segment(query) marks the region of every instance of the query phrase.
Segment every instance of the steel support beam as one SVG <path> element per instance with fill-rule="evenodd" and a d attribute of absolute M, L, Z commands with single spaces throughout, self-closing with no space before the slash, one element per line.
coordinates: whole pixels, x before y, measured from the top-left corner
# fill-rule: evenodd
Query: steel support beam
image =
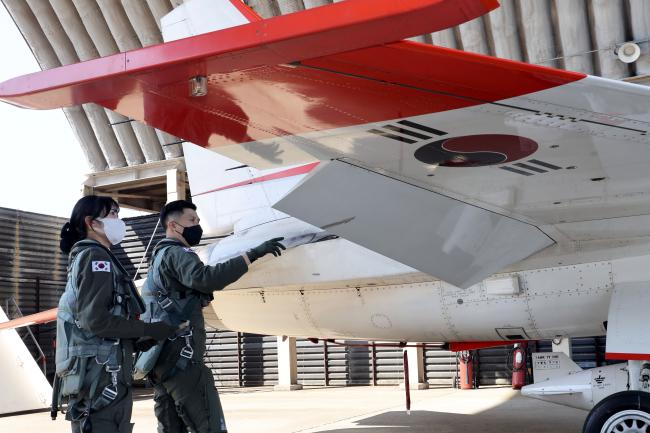
<path fill-rule="evenodd" d="M 275 390 L 282 391 L 292 391 L 302 389 L 302 385 L 297 383 L 297 360 L 296 337 L 277 336 L 277 343 L 278 369 L 278 383 L 274 388 Z"/>
<path fill-rule="evenodd" d="M 413 390 L 422 390 L 430 388 L 427 381 L 426 382 L 424 359 L 424 348 L 420 345 L 413 347 L 407 347 L 402 350 L 407 354 L 409 367 L 409 387 Z M 405 383 L 401 383 L 399 388 L 404 389 L 405 387 Z"/>
<path fill-rule="evenodd" d="M 597 63 L 598 67 L 595 70 L 596 74 L 608 78 L 618 79 L 626 77 L 630 75 L 628 65 L 620 61 L 614 53 L 615 44 L 625 42 L 626 38 L 625 33 L 625 20 L 622 0 L 589 0 L 588 3 L 590 22 L 590 27 L 592 38 L 592 46 L 599 51 L 596 52 Z"/>
<path fill-rule="evenodd" d="M 28 45 L 32 51 L 40 67 L 44 70 L 61 66 L 61 62 L 29 6 L 24 0 L 2 0 L 12 18 L 21 31 Z M 107 163 L 101 150 L 84 111 L 79 107 L 72 107 L 62 109 L 79 143 L 86 143 L 82 148 L 91 170 L 98 171 L 106 169 Z"/>

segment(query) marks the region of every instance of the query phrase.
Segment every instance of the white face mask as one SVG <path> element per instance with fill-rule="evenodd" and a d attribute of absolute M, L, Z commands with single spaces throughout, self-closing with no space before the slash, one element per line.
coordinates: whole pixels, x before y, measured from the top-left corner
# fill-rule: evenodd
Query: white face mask
<path fill-rule="evenodd" d="M 126 232 L 126 226 L 123 220 L 116 218 L 99 218 L 97 219 L 103 223 L 103 229 L 104 233 L 111 244 L 114 245 L 121 243 L 125 236 Z"/>

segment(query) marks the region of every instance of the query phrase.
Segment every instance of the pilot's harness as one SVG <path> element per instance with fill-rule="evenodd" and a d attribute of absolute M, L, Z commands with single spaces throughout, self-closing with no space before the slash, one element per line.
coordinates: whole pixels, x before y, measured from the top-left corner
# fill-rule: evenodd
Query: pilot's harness
<path fill-rule="evenodd" d="M 92 245 L 77 254 L 70 268 L 68 282 L 60 303 L 58 317 L 63 320 L 64 335 L 57 335 L 58 339 L 66 339 L 58 342 L 59 346 L 65 345 L 66 350 L 64 359 L 57 359 L 57 366 L 55 380 L 59 381 L 55 387 L 51 415 L 55 420 L 58 408 L 60 397 L 68 397 L 75 398 L 83 389 L 88 368 L 85 361 L 93 358 L 96 363 L 104 367 L 96 369 L 95 375 L 90 382 L 90 388 L 87 394 L 91 402 L 89 407 L 83 410 L 70 405 L 68 409 L 73 417 L 78 420 L 88 416 L 90 412 L 96 412 L 110 405 L 118 396 L 118 376 L 122 369 L 119 358 L 121 348 L 120 339 L 104 338 L 93 336 L 83 329 L 79 321 L 77 277 L 80 257 L 92 248 L 102 248 Z M 125 292 L 116 272 L 113 276 L 115 289 L 110 313 L 115 316 L 128 317 L 131 294 Z M 104 387 L 98 397 L 93 400 L 100 380 L 102 369 L 109 373 L 111 382 Z M 117 260 L 111 260 L 111 264 L 120 266 Z"/>
<path fill-rule="evenodd" d="M 193 309 L 200 305 L 202 301 L 201 297 L 196 295 L 191 291 L 187 292 L 171 291 L 167 290 L 162 282 L 159 271 L 165 251 L 173 245 L 163 247 L 156 252 L 149 273 L 152 278 L 147 280 L 142 290 L 142 295 L 148 308 L 145 314 L 141 315 L 142 320 L 152 322 L 163 321 L 173 326 L 177 326 L 188 320 Z M 192 327 L 188 326 L 184 332 L 169 338 L 172 342 L 179 338 L 184 338 L 185 344 L 179 353 L 178 359 L 174 366 L 170 369 L 158 380 L 162 382 L 177 373 L 186 369 L 190 363 L 194 353 L 192 345 Z M 136 362 L 135 371 L 135 378 L 144 378 L 153 368 L 162 350 L 162 343 L 141 354 Z"/>

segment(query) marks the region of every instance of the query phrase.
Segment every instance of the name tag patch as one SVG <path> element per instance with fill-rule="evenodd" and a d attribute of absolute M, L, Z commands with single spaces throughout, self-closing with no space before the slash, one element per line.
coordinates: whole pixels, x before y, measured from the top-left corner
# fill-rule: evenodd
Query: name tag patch
<path fill-rule="evenodd" d="M 111 263 L 108 261 L 92 261 L 92 272 L 111 272 Z"/>

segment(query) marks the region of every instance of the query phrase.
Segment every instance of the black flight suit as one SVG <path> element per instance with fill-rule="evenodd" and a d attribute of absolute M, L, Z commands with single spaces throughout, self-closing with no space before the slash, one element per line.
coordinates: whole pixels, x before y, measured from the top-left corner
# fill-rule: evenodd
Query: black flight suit
<path fill-rule="evenodd" d="M 70 312 L 76 317 L 78 330 L 68 324 L 67 332 L 61 316 L 71 311 L 64 299 L 60 304 L 57 322 L 57 343 L 63 343 L 64 338 L 70 342 L 70 332 L 82 332 L 87 336 L 103 339 L 115 339 L 115 344 L 119 346 L 117 359 L 120 367 L 117 386 L 117 396 L 109 405 L 96 411 L 91 410 L 89 415 L 92 433 L 130 433 L 133 426 L 130 422 L 132 409 L 132 395 L 131 391 L 134 339 L 147 336 L 152 336 L 161 340 L 173 334 L 174 328 L 164 323 L 145 323 L 137 319 L 136 315 L 144 311 L 144 305 L 129 276 L 114 255 L 97 241 L 87 239 L 76 243 L 72 248 L 69 258 L 70 265 L 77 255 L 84 252 L 79 258 L 75 283 L 77 288 L 76 312 Z M 111 375 L 92 357 L 84 359 L 85 371 L 82 388 L 78 394 L 69 396 L 68 411 L 65 418 L 72 421 L 72 433 L 81 432 L 81 426 L 85 418 L 79 416 L 96 402 L 103 389 L 111 383 Z M 115 306 L 117 293 L 127 294 L 123 300 L 124 310 L 122 315 L 111 314 L 111 309 Z M 71 357 L 65 344 L 57 344 L 57 361 Z"/>
<path fill-rule="evenodd" d="M 173 297 L 197 296 L 204 300 L 203 304 L 198 303 L 186 319 L 190 320 L 193 334 L 193 355 L 188 367 L 180 371 L 174 371 L 181 350 L 185 344 L 182 338 L 166 342 L 151 376 L 155 384 L 155 413 L 158 419 L 158 432 L 163 433 L 180 433 L 189 430 L 196 433 L 219 433 L 227 431 L 223 413 L 212 373 L 205 365 L 203 359 L 206 347 L 206 333 L 202 307 L 208 304 L 214 291 L 220 290 L 237 280 L 247 272 L 248 266 L 242 255 L 226 262 L 211 266 L 204 265 L 193 250 L 186 247 L 178 240 L 167 238 L 157 244 L 154 250 L 154 255 L 165 247 L 159 268 L 160 282 Z"/>

